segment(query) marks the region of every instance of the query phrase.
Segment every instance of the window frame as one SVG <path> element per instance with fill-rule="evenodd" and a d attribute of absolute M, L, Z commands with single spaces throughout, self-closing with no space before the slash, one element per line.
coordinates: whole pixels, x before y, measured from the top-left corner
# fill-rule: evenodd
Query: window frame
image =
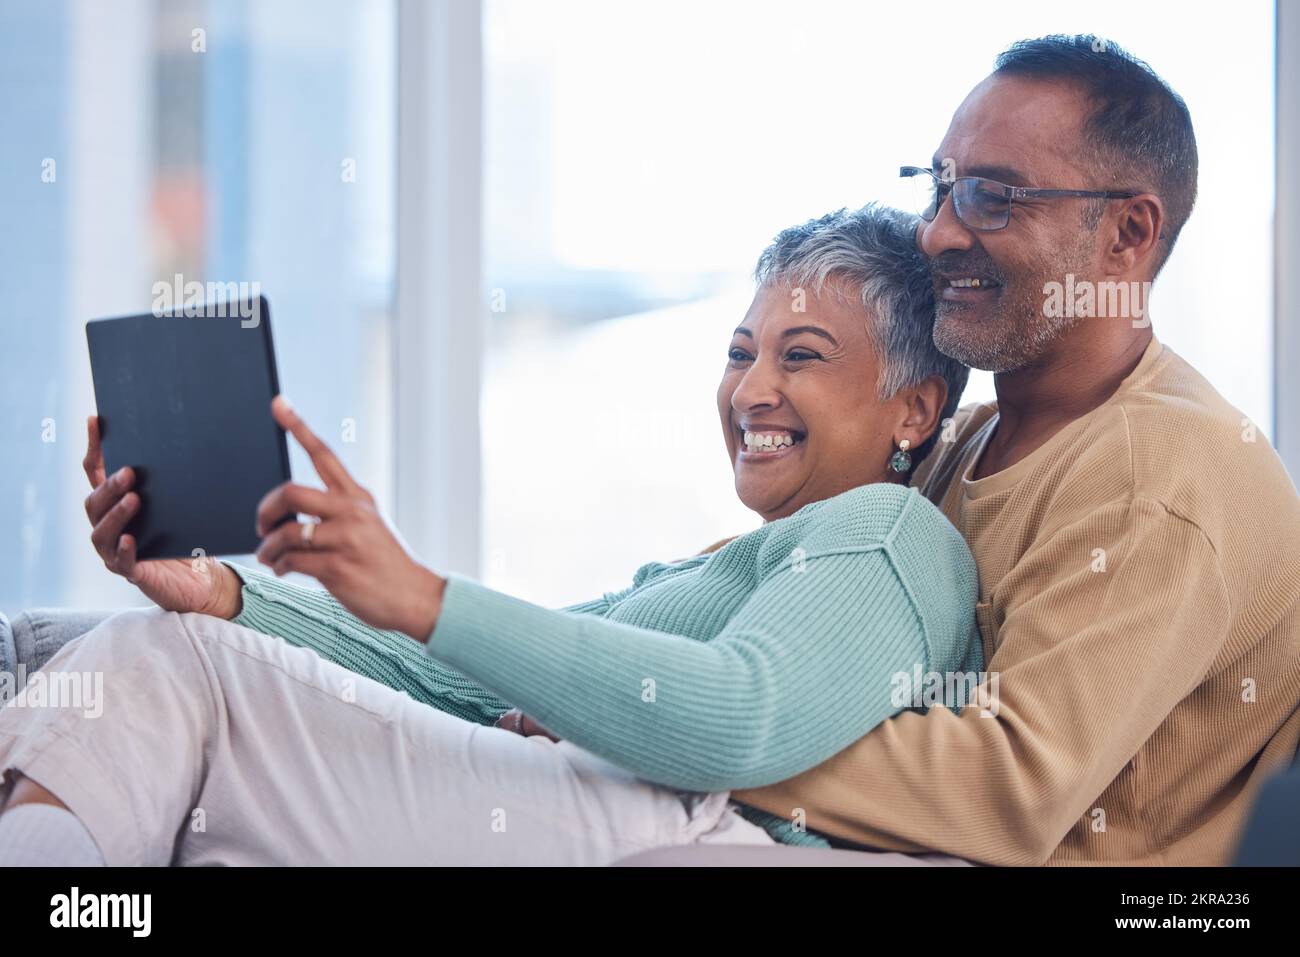
<path fill-rule="evenodd" d="M 1300 366 L 1300 190 L 1294 178 L 1283 174 L 1293 168 L 1294 158 L 1300 154 L 1300 11 L 1295 4 L 1275 3 L 1276 26 L 1275 167 L 1274 254 L 1274 333 L 1273 340 L 1274 444 L 1295 483 L 1300 484 L 1300 378 L 1294 373 Z"/>
<path fill-rule="evenodd" d="M 394 518 L 415 554 L 440 571 L 478 577 L 481 563 L 481 492 L 480 391 L 484 328 L 481 305 L 483 12 L 480 0 L 398 0 L 397 278 L 394 347 Z"/>

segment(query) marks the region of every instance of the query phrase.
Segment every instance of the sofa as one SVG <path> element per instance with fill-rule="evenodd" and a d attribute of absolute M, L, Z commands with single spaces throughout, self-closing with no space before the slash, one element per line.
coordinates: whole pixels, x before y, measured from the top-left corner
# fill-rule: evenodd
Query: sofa
<path fill-rule="evenodd" d="M 654 867 L 705 866 L 764 867 L 965 866 L 970 863 L 941 854 L 914 855 L 780 846 L 698 845 L 645 851 L 619 861 L 614 866 Z M 1237 866 L 1300 866 L 1300 758 L 1289 771 L 1276 775 L 1262 787 L 1233 861 Z M 17 673 L 17 663 L 24 663 L 28 674 L 40 668 L 66 642 L 92 629 L 113 612 L 104 610 L 37 609 L 21 613 L 11 620 L 0 612 L 0 672 Z"/>

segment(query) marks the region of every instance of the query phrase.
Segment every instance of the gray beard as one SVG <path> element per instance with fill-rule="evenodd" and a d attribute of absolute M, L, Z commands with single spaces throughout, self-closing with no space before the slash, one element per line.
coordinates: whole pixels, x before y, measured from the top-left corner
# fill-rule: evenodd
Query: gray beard
<path fill-rule="evenodd" d="M 937 301 L 933 339 L 940 352 L 972 368 L 997 373 L 1013 372 L 1028 367 L 1041 358 L 1055 340 L 1079 321 L 1079 317 L 1069 316 L 1050 317 L 1043 315 L 1042 297 L 1028 301 L 1023 298 L 1000 303 L 996 315 L 983 325 L 975 326 L 962 319 L 963 305 Z"/>
<path fill-rule="evenodd" d="M 998 374 L 1017 371 L 1038 362 L 1057 339 L 1081 320 L 1076 316 L 1044 316 L 1044 283 L 1049 280 L 1058 281 L 1068 273 L 1086 276 L 1095 230 L 1094 223 L 1056 248 L 1040 255 L 1036 270 L 1042 278 L 1031 283 L 1004 288 L 994 316 L 981 325 L 962 321 L 962 304 L 945 302 L 937 296 L 933 340 L 940 352 L 973 368 Z M 1012 295 L 1012 288 L 1026 289 L 1021 295 Z"/>

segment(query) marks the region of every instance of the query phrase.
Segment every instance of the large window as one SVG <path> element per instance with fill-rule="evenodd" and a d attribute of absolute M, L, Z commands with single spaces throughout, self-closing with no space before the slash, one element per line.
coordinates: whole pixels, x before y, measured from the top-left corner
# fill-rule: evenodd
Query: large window
<path fill-rule="evenodd" d="M 140 594 L 103 570 L 91 548 L 81 500 L 88 490 L 81 472 L 85 416 L 94 410 L 83 325 L 87 318 L 150 310 L 155 281 L 258 282 L 270 301 L 282 386 L 385 504 L 392 497 L 390 331 L 394 281 L 396 8 L 393 0 L 116 0 L 112 3 L 0 1 L 0 203 L 7 225 L 0 233 L 0 301 L 4 302 L 0 493 L 0 606 L 140 604 Z M 295 477 L 310 478 L 310 465 L 295 451 L 292 464 Z"/>
<path fill-rule="evenodd" d="M 1155 333 L 1190 361 L 1267 433 L 1271 428 L 1271 253 L 1274 20 L 1271 3 L 1099 2 L 1045 5 L 1035 0 L 907 5 L 806 0 L 802 2 L 638 2 L 485 0 L 485 293 L 490 309 L 483 405 L 485 572 L 488 583 L 546 603 L 568 602 L 626 584 L 641 561 L 678 558 L 758 522 L 735 501 L 713 398 L 729 336 L 752 296 L 748 275 L 760 250 L 779 229 L 831 210 L 875 199 L 900 203 L 896 170 L 903 163 L 927 164 L 961 98 L 991 69 L 994 55 L 1015 39 L 1062 31 L 1107 35 L 1149 61 L 1186 98 L 1200 133 L 1200 200 L 1152 297 Z M 991 378 L 975 375 L 966 398 L 991 397 Z"/>
<path fill-rule="evenodd" d="M 0 0 L 0 303 L 1 360 L 0 608 L 139 603 L 139 595 L 98 566 L 81 509 L 84 418 L 94 407 L 82 324 L 92 317 L 148 310 L 156 281 L 258 282 L 271 301 L 282 385 L 385 507 L 422 500 L 445 474 L 462 523 L 438 523 L 448 505 L 395 515 L 428 551 L 469 540 L 481 504 L 482 549 L 462 549 L 490 585 L 552 605 L 625 585 L 641 561 L 682 557 L 758 522 L 735 498 L 713 399 L 729 335 L 753 295 L 749 274 L 760 250 L 781 227 L 873 199 L 901 203 L 898 165 L 928 161 L 958 103 L 1010 41 L 1056 31 L 1109 35 L 1148 60 L 1186 97 L 1201 135 L 1201 200 L 1152 298 L 1155 329 L 1267 433 L 1271 431 L 1274 6 L 1102 0 L 1080 5 L 1001 0 L 980 7 L 944 0 L 917 7 L 835 0 L 483 0 L 481 117 L 474 4 L 449 7 L 413 0 Z M 407 299 L 422 275 L 461 290 L 434 309 L 396 296 L 399 234 Z M 447 400 L 403 402 L 407 433 L 398 444 L 394 397 L 418 382 L 446 385 Z M 465 425 L 415 441 L 431 411 Z M 483 339 L 424 335 L 482 321 Z M 476 410 L 481 422 L 482 502 L 475 499 Z M 479 409 L 471 379 L 445 374 L 483 362 Z M 465 288 L 481 277 L 483 310 L 475 316 Z M 967 399 L 991 396 L 989 376 L 975 375 Z M 482 274 L 478 276 L 475 212 L 481 185 Z M 308 479 L 311 467 L 294 452 L 294 476 Z"/>

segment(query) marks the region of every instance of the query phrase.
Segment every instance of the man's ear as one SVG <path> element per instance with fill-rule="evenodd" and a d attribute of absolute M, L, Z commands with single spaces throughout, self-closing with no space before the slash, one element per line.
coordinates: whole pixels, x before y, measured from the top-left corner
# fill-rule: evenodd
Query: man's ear
<path fill-rule="evenodd" d="M 911 448 L 916 448 L 931 436 L 939 426 L 942 413 L 948 397 L 947 383 L 941 376 L 932 375 L 905 390 L 905 416 L 899 427 L 901 433 L 895 438 L 911 440 Z"/>
<path fill-rule="evenodd" d="M 1125 202 L 1117 220 L 1114 240 L 1107 252 L 1109 275 L 1131 274 L 1137 272 L 1148 274 L 1155 272 L 1152 268 L 1162 244 L 1167 224 L 1162 201 L 1154 193 L 1144 193 Z"/>

